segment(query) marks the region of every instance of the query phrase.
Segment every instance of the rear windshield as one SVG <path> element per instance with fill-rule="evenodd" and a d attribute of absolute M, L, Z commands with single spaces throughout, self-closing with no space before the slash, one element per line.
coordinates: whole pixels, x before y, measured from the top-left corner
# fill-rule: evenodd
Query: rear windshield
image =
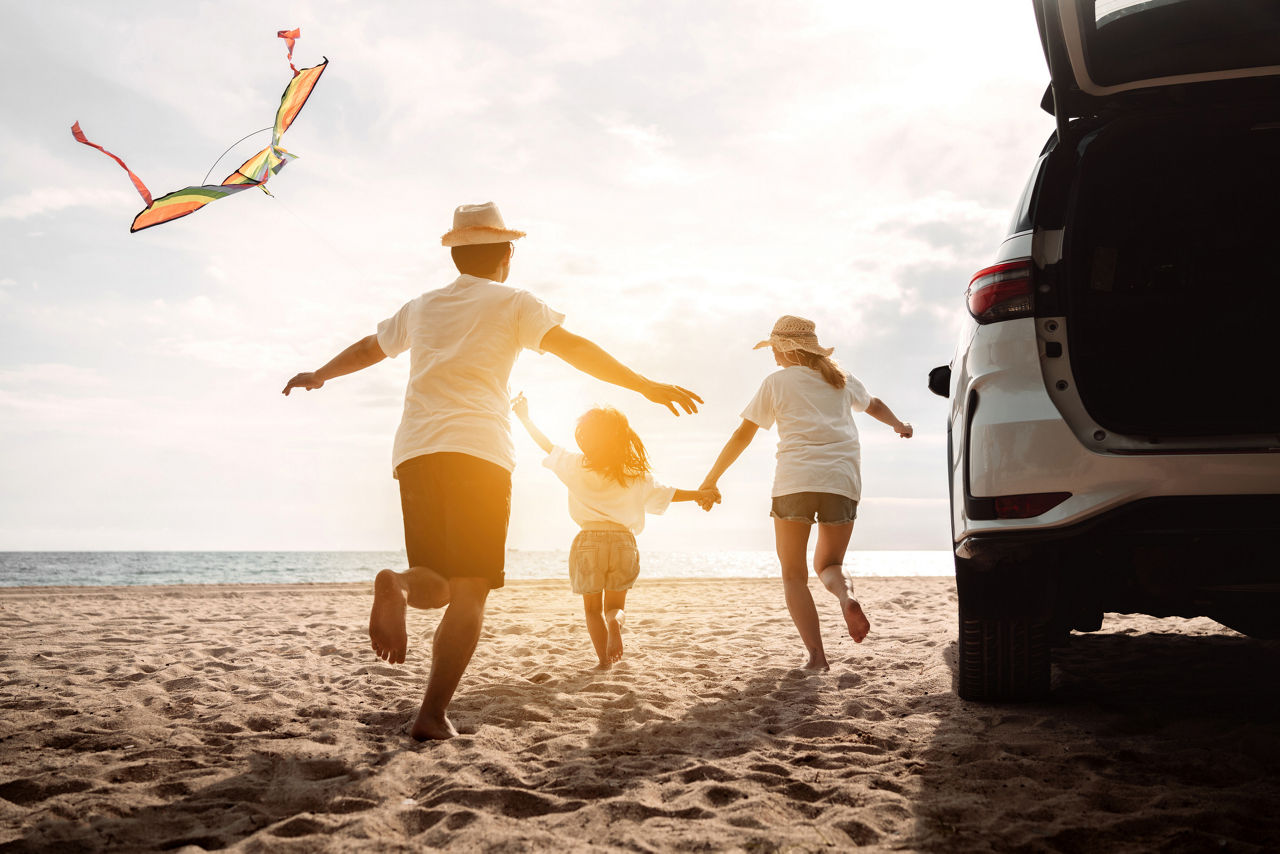
<path fill-rule="evenodd" d="M 1090 78 L 1100 85 L 1116 85 L 1166 76 L 1205 73 L 1280 65 L 1280 4 L 1272 0 L 1081 0 L 1080 5 L 1085 51 Z"/>

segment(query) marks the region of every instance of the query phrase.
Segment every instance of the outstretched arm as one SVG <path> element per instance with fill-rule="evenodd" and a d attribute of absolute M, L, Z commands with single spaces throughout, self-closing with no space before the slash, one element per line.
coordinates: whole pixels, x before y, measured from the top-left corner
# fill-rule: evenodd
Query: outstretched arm
<path fill-rule="evenodd" d="M 560 326 L 555 326 L 545 334 L 540 344 L 541 349 L 556 355 L 575 368 L 600 380 L 638 392 L 651 401 L 664 405 L 674 414 L 680 415 L 677 405 L 687 413 L 697 413 L 697 404 L 704 402 L 698 395 L 679 386 L 659 383 L 649 380 L 622 364 L 592 341 L 567 331 Z"/>
<path fill-rule="evenodd" d="M 521 391 L 512 401 L 512 408 L 524 427 L 531 437 L 544 452 L 549 454 L 553 449 L 554 445 L 536 426 L 529 417 L 527 400 Z"/>
<path fill-rule="evenodd" d="M 873 397 L 865 412 L 869 415 L 894 429 L 901 438 L 911 438 L 913 434 L 913 428 L 910 423 L 900 421 L 889 408 L 879 399 Z"/>
<path fill-rule="evenodd" d="M 759 428 L 754 422 L 744 419 L 727 441 L 715 462 L 702 483 L 702 489 L 716 489 L 719 477 L 730 467 L 750 444 Z"/>
<path fill-rule="evenodd" d="M 387 358 L 378 343 L 376 335 L 369 335 L 347 348 L 322 367 L 316 371 L 299 373 L 289 380 L 282 392 L 287 396 L 293 388 L 303 387 L 308 391 L 318 389 L 328 380 L 364 369 Z"/>

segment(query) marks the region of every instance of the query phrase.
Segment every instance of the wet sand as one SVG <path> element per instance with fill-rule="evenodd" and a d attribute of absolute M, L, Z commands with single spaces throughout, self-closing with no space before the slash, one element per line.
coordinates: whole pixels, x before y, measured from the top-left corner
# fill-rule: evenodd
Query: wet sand
<path fill-rule="evenodd" d="M 1244 638 L 1210 621 L 1109 616 L 1102 634 L 1078 636 L 1056 656 L 1053 703 L 998 707 L 964 703 L 952 693 L 956 601 L 951 578 L 873 578 L 857 582 L 873 631 L 860 646 L 848 639 L 835 602 L 813 581 L 832 670 L 815 674 L 794 669 L 805 658 L 775 580 L 642 580 L 629 599 L 626 657 L 612 672 L 596 672 L 579 602 L 562 582 L 513 582 L 491 597 L 484 638 L 450 713 L 463 735 L 449 742 L 417 744 L 405 735 L 421 699 L 436 612 L 411 612 L 409 661 L 396 667 L 375 659 L 364 636 L 372 585 L 2 589 L 0 604 L 0 851 L 95 850 L 389 851 L 454 846 L 459 850 L 807 851 L 827 848 L 906 851 L 1275 851 L 1280 830 L 1280 644 Z"/>

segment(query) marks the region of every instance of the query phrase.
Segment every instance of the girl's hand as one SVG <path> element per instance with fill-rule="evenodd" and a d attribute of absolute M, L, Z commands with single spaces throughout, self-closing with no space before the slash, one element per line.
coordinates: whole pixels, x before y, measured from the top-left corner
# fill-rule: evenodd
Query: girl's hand
<path fill-rule="evenodd" d="M 908 422 L 900 422 L 900 425 L 894 429 L 901 438 L 911 438 L 913 435 L 913 426 Z"/>
<path fill-rule="evenodd" d="M 702 510 L 709 512 L 715 504 L 721 503 L 721 494 L 717 487 L 712 486 L 708 488 L 705 487 L 698 490 L 698 496 L 695 500 Z"/>
<path fill-rule="evenodd" d="M 512 409 L 519 418 L 524 419 L 528 417 L 528 403 L 522 391 L 520 392 L 512 399 Z"/>

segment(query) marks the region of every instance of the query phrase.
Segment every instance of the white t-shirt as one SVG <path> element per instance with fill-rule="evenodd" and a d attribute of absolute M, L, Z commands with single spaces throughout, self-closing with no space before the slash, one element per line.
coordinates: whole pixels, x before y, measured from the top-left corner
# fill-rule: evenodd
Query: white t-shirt
<path fill-rule="evenodd" d="M 866 410 L 872 399 L 863 384 L 850 374 L 846 374 L 846 385 L 841 390 L 831 386 L 818 371 L 804 366 L 792 365 L 770 374 L 740 416 L 767 430 L 777 423 L 779 438 L 772 497 L 802 492 L 824 492 L 846 496 L 856 501 L 860 499 L 861 487 L 859 438 L 851 412 Z"/>
<path fill-rule="evenodd" d="M 493 281 L 465 274 L 446 287 L 423 294 L 405 304 L 395 315 L 377 324 L 377 342 L 389 358 L 410 350 L 410 370 L 402 419 L 393 446 L 393 469 L 408 459 L 430 453 L 455 452 L 468 454 L 512 470 L 515 464 L 514 447 L 510 434 L 508 377 L 521 348 L 541 352 L 539 345 L 546 332 L 563 322 L 564 315 L 551 309 L 531 293 Z"/>
<path fill-rule="evenodd" d="M 674 497 L 675 488 L 661 485 L 649 474 L 633 480 L 625 487 L 615 480 L 585 467 L 583 454 L 570 452 L 558 446 L 554 446 L 542 464 L 552 470 L 568 488 L 570 516 L 580 525 L 590 522 L 612 522 L 629 528 L 633 534 L 639 534 L 644 529 L 646 512 L 658 515 L 664 513 Z"/>

